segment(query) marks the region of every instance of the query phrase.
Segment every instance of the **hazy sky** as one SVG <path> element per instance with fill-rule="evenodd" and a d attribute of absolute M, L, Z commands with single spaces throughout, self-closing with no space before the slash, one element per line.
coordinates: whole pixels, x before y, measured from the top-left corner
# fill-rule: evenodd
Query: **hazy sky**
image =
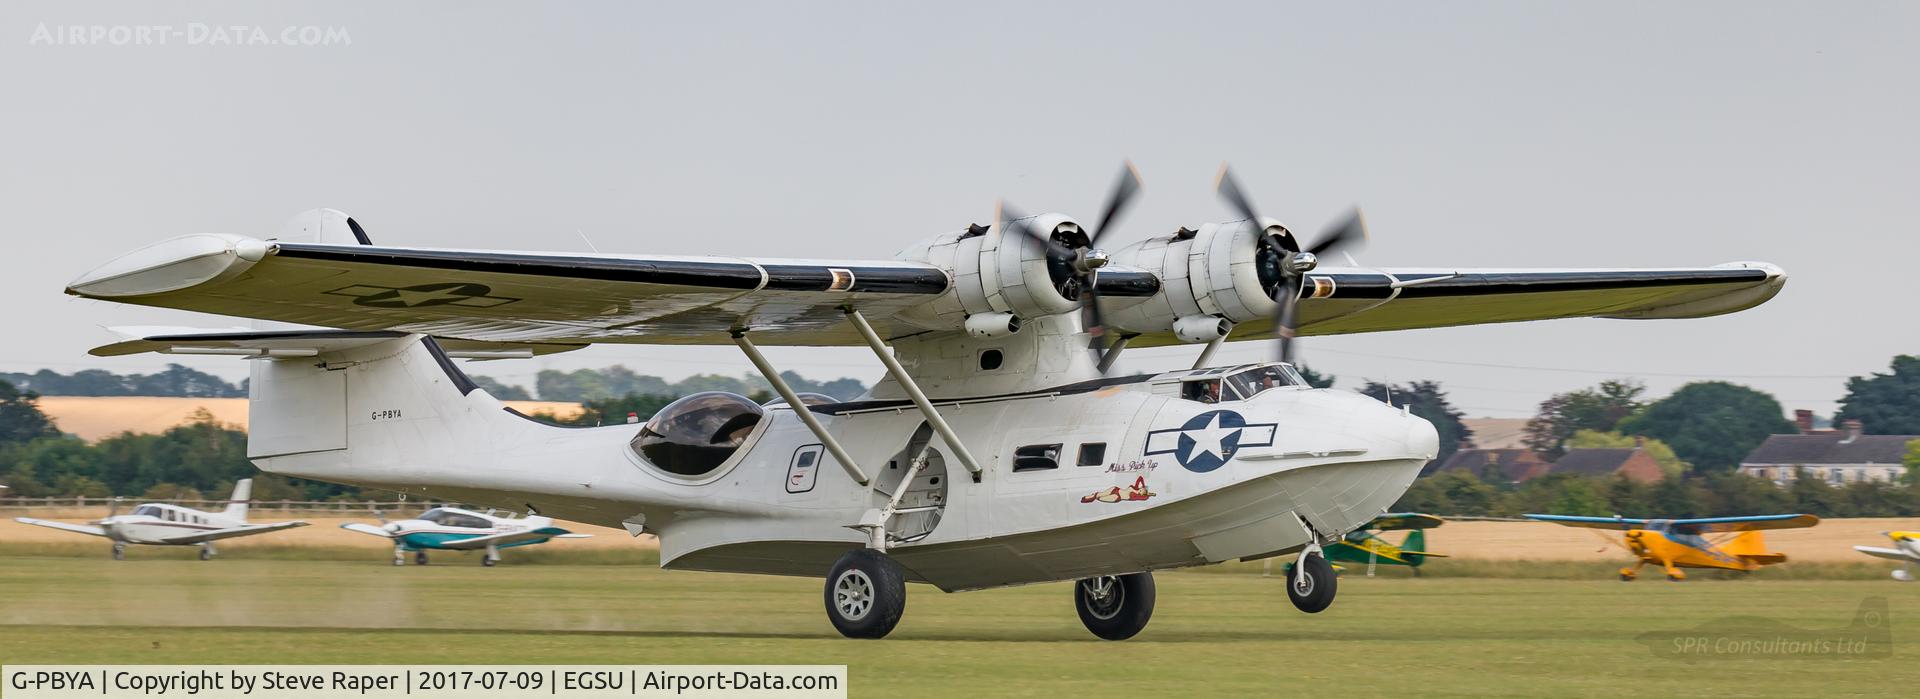
<path fill-rule="evenodd" d="M 1216 165 L 1230 160 L 1263 209 L 1309 235 L 1349 205 L 1364 204 L 1374 241 L 1361 263 L 1412 266 L 1668 266 L 1759 259 L 1785 266 L 1791 279 L 1779 298 L 1753 311 L 1695 322 L 1579 320 L 1307 339 L 1302 358 L 1351 387 L 1366 379 L 1440 379 L 1471 416 L 1527 416 L 1544 396 L 1617 375 L 1643 375 L 1657 396 L 1694 377 L 1726 377 L 1773 392 L 1786 406 L 1831 411 L 1847 376 L 1885 369 L 1892 354 L 1920 352 L 1912 278 L 1920 247 L 1920 89 L 1920 3 L 1465 3 L 840 3 L 7 3 L 0 20 L 0 211 L 5 211 L 7 328 L 0 369 L 152 371 L 173 360 L 238 379 L 242 362 L 207 358 L 89 358 L 84 350 L 112 338 L 98 326 L 230 322 L 64 297 L 64 282 L 115 254 L 193 231 L 271 235 L 290 214 L 322 205 L 347 210 L 385 244 L 578 251 L 584 231 L 603 252 L 886 258 L 912 240 L 991 218 L 995 197 L 1090 218 L 1123 156 L 1139 164 L 1146 191 L 1114 245 L 1229 216 L 1209 190 Z M 471 366 L 475 371 L 529 384 L 537 369 L 621 364 L 663 376 L 751 370 L 731 350 L 608 346 L 548 359 Z M 771 349 L 775 362 L 810 376 L 876 378 L 882 369 L 863 349 Z M 346 46 L 214 45 L 210 26 L 344 28 Z M 164 45 L 47 45 L 41 28 L 159 26 L 183 32 Z M 1132 352 L 1131 369 L 1189 364 L 1197 347 Z M 1265 343 L 1237 343 L 1222 359 L 1266 357 Z"/>

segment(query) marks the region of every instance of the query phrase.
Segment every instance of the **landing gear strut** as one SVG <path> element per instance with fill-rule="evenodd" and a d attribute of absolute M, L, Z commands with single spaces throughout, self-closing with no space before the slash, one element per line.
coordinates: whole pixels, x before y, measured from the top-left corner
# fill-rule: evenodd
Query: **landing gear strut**
<path fill-rule="evenodd" d="M 398 567 L 405 565 L 405 549 L 397 544 L 394 549 L 393 556 L 392 565 Z"/>
<path fill-rule="evenodd" d="M 198 556 L 200 560 L 205 561 L 209 560 L 216 554 L 212 544 L 209 542 L 201 544 Z"/>
<path fill-rule="evenodd" d="M 881 551 L 863 548 L 851 550 L 839 558 L 830 570 L 825 582 L 824 599 L 829 619 L 838 631 L 848 638 L 883 638 L 896 626 L 904 612 L 905 600 L 904 575 L 897 563 Z"/>
<path fill-rule="evenodd" d="M 1150 620 L 1155 602 L 1155 585 L 1150 573 L 1144 572 L 1117 576 L 1100 576 L 1076 581 L 1074 588 L 1075 607 L 1080 619 L 1089 631 L 1103 639 L 1115 641 L 1128 639 L 1140 632 Z"/>
<path fill-rule="evenodd" d="M 490 545 L 486 549 L 481 560 L 483 567 L 493 567 L 499 562 L 500 556 L 498 548 Z"/>
<path fill-rule="evenodd" d="M 1288 597 L 1296 608 L 1307 613 L 1317 613 L 1326 609 L 1334 600 L 1337 587 L 1337 579 L 1332 566 L 1325 560 L 1320 543 L 1322 536 L 1298 514 L 1294 513 L 1296 520 L 1308 537 L 1308 542 L 1295 562 L 1288 567 Z"/>
<path fill-rule="evenodd" d="M 124 543 L 115 542 L 112 546 L 112 559 L 117 561 L 124 560 L 126 547 Z"/>

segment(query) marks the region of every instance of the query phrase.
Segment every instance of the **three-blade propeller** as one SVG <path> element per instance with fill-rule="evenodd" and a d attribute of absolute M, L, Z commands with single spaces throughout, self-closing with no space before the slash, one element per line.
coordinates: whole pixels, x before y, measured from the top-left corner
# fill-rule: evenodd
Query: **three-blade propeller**
<path fill-rule="evenodd" d="M 1108 196 L 1100 218 L 1083 242 L 1077 239 L 1057 240 L 1053 232 L 1043 233 L 1032 228 L 1029 217 L 1005 201 L 1000 202 L 997 220 L 1007 230 L 1037 241 L 1046 249 L 1050 268 L 1063 268 L 1065 278 L 1060 289 L 1063 297 L 1080 302 L 1084 330 L 1091 336 L 1090 345 L 1096 366 L 1106 367 L 1109 348 L 1097 290 L 1097 271 L 1111 260 L 1109 254 L 1097 245 L 1123 214 L 1140 190 L 1140 177 L 1131 162 L 1123 162 L 1123 169 Z"/>
<path fill-rule="evenodd" d="M 1307 273 L 1317 267 L 1319 256 L 1363 243 L 1367 237 L 1363 217 L 1356 207 L 1345 219 L 1328 227 L 1316 244 L 1303 249 L 1290 231 L 1280 224 L 1266 226 L 1259 239 L 1277 261 L 1278 283 L 1270 290 L 1277 305 L 1273 323 L 1278 346 L 1278 360 L 1291 363 L 1296 326 L 1296 311 Z M 1265 223 L 1227 165 L 1223 163 L 1216 180 L 1216 191 L 1235 212 L 1258 228 Z"/>

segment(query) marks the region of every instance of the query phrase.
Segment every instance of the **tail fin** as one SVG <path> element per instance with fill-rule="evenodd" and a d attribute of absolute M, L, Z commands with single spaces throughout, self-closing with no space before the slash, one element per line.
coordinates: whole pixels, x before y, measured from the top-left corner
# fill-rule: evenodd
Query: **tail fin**
<path fill-rule="evenodd" d="M 238 480 L 227 506 L 222 512 L 223 516 L 241 521 L 246 521 L 251 493 L 252 478 Z"/>
<path fill-rule="evenodd" d="M 1738 533 L 1722 547 L 1727 554 L 1762 564 L 1783 563 L 1787 557 L 1783 554 L 1768 551 L 1761 531 L 1756 530 Z"/>
<path fill-rule="evenodd" d="M 1422 552 L 1426 551 L 1424 529 L 1415 529 L 1410 531 L 1399 547 L 1405 552 Z M 1418 566 L 1425 562 L 1426 556 L 1422 553 L 1406 553 L 1402 555 L 1410 566 Z"/>

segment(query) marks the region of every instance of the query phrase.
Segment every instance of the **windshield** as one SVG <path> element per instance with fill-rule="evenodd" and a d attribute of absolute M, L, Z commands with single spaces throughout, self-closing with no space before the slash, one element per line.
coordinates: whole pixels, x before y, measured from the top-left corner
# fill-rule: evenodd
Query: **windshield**
<path fill-rule="evenodd" d="M 1269 365 L 1245 370 L 1229 376 L 1226 381 L 1238 394 L 1240 398 L 1250 398 L 1264 391 L 1284 386 L 1298 385 L 1301 383 L 1286 365 Z"/>

